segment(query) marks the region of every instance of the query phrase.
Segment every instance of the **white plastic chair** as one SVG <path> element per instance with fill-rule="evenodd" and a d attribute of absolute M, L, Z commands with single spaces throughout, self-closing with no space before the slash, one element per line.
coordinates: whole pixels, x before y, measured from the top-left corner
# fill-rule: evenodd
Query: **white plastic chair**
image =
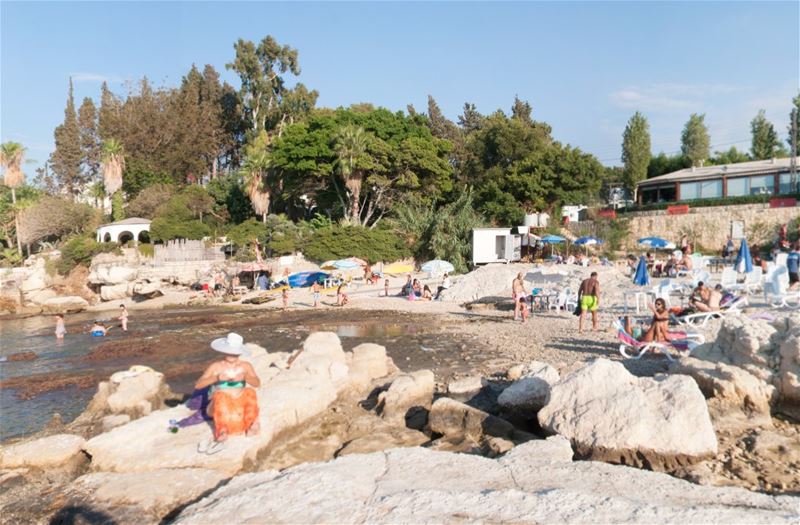
<path fill-rule="evenodd" d="M 564 306 L 567 311 L 572 311 L 577 308 L 578 300 L 578 295 L 570 290 L 565 290 L 566 298 Z"/>
<path fill-rule="evenodd" d="M 720 283 L 725 290 L 737 290 L 742 288 L 742 285 L 738 284 L 737 280 L 738 274 L 734 269 L 730 267 L 725 267 L 722 272 Z"/>
<path fill-rule="evenodd" d="M 745 293 L 752 294 L 762 289 L 763 285 L 762 282 L 763 272 L 762 267 L 758 266 L 753 268 L 751 272 L 747 274 L 744 282 L 742 286 Z"/>
<path fill-rule="evenodd" d="M 778 266 L 771 270 L 768 274 L 763 287 L 764 291 L 765 299 L 773 308 L 780 308 L 784 307 L 800 309 L 800 290 L 792 291 L 788 291 L 789 281 L 787 268 L 784 266 Z"/>
<path fill-rule="evenodd" d="M 563 290 L 559 292 L 555 303 L 551 303 L 548 305 L 548 309 L 555 310 L 559 310 L 566 306 L 567 296 L 567 290 Z"/>

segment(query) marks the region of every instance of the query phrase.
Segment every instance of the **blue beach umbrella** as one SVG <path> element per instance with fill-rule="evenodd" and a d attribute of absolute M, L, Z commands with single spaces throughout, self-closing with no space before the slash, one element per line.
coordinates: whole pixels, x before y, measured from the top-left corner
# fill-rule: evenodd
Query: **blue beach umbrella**
<path fill-rule="evenodd" d="M 647 269 L 647 264 L 646 260 L 644 256 L 640 256 L 639 262 L 633 280 L 634 284 L 641 286 L 646 286 L 650 284 L 649 275 Z"/>
<path fill-rule="evenodd" d="M 454 271 L 454 268 L 452 264 L 446 261 L 442 260 L 432 260 L 423 264 L 420 269 L 424 272 L 437 274 L 438 273 L 450 273 Z"/>
<path fill-rule="evenodd" d="M 741 243 L 734 266 L 738 273 L 749 273 L 753 271 L 753 265 L 750 250 L 745 238 L 742 238 Z"/>
<path fill-rule="evenodd" d="M 566 239 L 560 236 L 554 235 L 545 235 L 541 240 L 542 243 L 551 244 L 555 244 L 565 242 Z"/>
<path fill-rule="evenodd" d="M 639 246 L 644 248 L 663 249 L 675 249 L 675 244 L 668 241 L 662 238 L 656 237 L 646 237 L 638 240 L 637 242 Z"/>
<path fill-rule="evenodd" d="M 603 241 L 594 237 L 590 236 L 584 236 L 586 237 L 581 237 L 575 240 L 572 244 L 578 245 L 582 245 L 587 246 L 592 245 L 603 244 Z"/>

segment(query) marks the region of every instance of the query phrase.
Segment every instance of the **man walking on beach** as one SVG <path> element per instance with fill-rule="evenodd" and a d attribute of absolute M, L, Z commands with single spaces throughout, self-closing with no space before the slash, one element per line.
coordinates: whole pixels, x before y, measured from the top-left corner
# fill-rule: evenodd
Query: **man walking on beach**
<path fill-rule="evenodd" d="M 597 309 L 599 305 L 600 293 L 600 289 L 599 282 L 597 278 L 597 272 L 592 272 L 589 278 L 582 281 L 579 290 L 579 298 L 581 309 L 579 320 L 579 333 L 583 333 L 583 324 L 585 315 L 587 311 L 591 311 L 592 321 L 592 330 L 598 331 Z"/>

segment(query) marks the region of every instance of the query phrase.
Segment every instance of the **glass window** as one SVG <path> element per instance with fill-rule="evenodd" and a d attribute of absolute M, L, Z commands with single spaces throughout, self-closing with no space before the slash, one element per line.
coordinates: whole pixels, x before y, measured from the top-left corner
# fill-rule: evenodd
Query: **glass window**
<path fill-rule="evenodd" d="M 774 175 L 765 175 L 763 176 L 756 176 L 750 177 L 750 195 L 768 194 L 772 194 L 774 190 Z"/>
<path fill-rule="evenodd" d="M 780 174 L 779 193 L 782 194 L 788 194 L 793 192 L 792 183 L 791 177 L 792 177 L 790 173 Z M 800 179 L 800 175 L 798 175 L 799 180 Z"/>
<path fill-rule="evenodd" d="M 700 198 L 699 185 L 700 184 L 692 182 L 694 183 L 681 183 L 680 188 L 680 192 L 681 200 L 692 200 Z"/>
<path fill-rule="evenodd" d="M 749 195 L 749 181 L 747 177 L 736 178 L 728 179 L 727 186 L 727 196 L 732 197 Z"/>
<path fill-rule="evenodd" d="M 700 183 L 700 194 L 701 198 L 718 198 L 722 197 L 722 180 L 712 180 Z"/>

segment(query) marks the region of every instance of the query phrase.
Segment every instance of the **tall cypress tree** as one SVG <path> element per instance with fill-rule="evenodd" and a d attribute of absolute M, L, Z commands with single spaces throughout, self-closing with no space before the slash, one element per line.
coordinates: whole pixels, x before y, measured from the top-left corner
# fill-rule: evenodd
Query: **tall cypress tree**
<path fill-rule="evenodd" d="M 800 156 L 800 93 L 792 99 L 793 104 L 792 109 L 790 112 L 790 121 L 788 127 L 788 135 L 787 142 L 790 152 L 792 148 L 792 138 L 793 128 L 791 119 L 794 118 L 797 123 L 794 129 L 794 133 L 796 134 L 795 141 L 795 151 L 791 153 L 796 156 Z"/>
<path fill-rule="evenodd" d="M 636 184 L 646 178 L 651 156 L 651 142 L 648 123 L 646 117 L 637 111 L 629 120 L 623 135 L 622 152 L 622 160 L 624 164 L 623 177 L 626 188 L 633 192 L 636 188 Z"/>
<path fill-rule="evenodd" d="M 99 180 L 101 151 L 101 145 L 98 133 L 97 114 L 96 108 L 92 99 L 88 97 L 85 97 L 78 111 L 78 121 L 80 133 L 80 141 L 82 157 L 82 165 L 84 176 L 88 181 L 95 182 Z"/>
<path fill-rule="evenodd" d="M 779 149 L 780 143 L 777 133 L 772 123 L 767 120 L 765 114 L 765 110 L 761 109 L 751 122 L 751 130 L 752 136 L 751 153 L 754 159 L 759 160 L 772 158 Z"/>
<path fill-rule="evenodd" d="M 681 148 L 682 154 L 690 160 L 693 166 L 699 166 L 709 157 L 710 151 L 710 136 L 706 125 L 704 121 L 705 114 L 691 114 L 683 130 L 681 137 Z"/>
<path fill-rule="evenodd" d="M 84 180 L 81 170 L 81 162 L 82 158 L 81 149 L 80 131 L 74 102 L 72 81 L 70 77 L 69 92 L 66 105 L 64 122 L 54 130 L 55 150 L 51 155 L 50 161 L 59 186 L 63 190 L 72 198 L 81 190 L 81 186 Z"/>
<path fill-rule="evenodd" d="M 122 141 L 122 132 L 120 122 L 121 103 L 109 89 L 107 83 L 103 82 L 101 89 L 101 101 L 98 113 L 98 133 L 101 141 L 108 140 L 114 138 Z"/>

